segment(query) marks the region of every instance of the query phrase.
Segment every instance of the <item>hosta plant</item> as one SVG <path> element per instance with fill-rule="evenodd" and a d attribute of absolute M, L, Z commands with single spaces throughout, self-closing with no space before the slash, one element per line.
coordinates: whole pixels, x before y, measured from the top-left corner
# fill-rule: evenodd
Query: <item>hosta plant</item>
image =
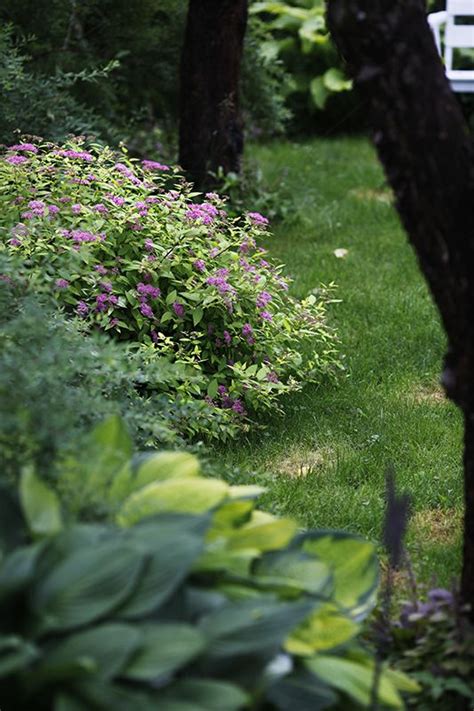
<path fill-rule="evenodd" d="M 38 288 L 47 288 L 70 315 L 82 320 L 89 330 L 99 328 L 119 339 L 132 341 L 150 361 L 158 355 L 190 367 L 199 378 L 181 385 L 180 394 L 208 400 L 210 406 L 226 409 L 242 419 L 249 410 L 274 409 L 280 395 L 309 381 L 320 379 L 335 368 L 335 336 L 326 323 L 327 290 L 321 289 L 301 301 L 291 297 L 281 267 L 272 262 L 259 242 L 267 228 L 267 219 L 255 211 L 230 219 L 218 194 L 197 195 L 171 168 L 153 160 L 134 161 L 109 149 L 75 142 L 64 146 L 24 142 L 9 147 L 0 160 L 0 248 L 16 254 L 23 261 L 22 274 Z"/>
<path fill-rule="evenodd" d="M 22 513 L 11 494 L 2 490 L 0 528 L 0 706 L 7 711 L 34 708 L 63 711 L 157 709 L 161 711 L 304 710 L 369 707 L 374 673 L 374 657 L 356 641 L 361 622 L 373 605 L 379 574 L 373 545 L 349 534 L 329 531 L 298 531 L 294 521 L 276 518 L 255 509 L 256 487 L 233 487 L 220 480 L 201 478 L 198 461 L 190 454 L 161 452 L 124 463 L 129 447 L 117 420 L 110 420 L 95 432 L 99 450 L 90 474 L 115 511 L 115 523 L 73 524 L 65 516 L 56 493 L 28 467 L 22 473 L 19 496 Z M 383 667 L 379 703 L 388 708 L 403 708 L 399 690 L 413 690 L 413 684 L 403 675 Z"/>

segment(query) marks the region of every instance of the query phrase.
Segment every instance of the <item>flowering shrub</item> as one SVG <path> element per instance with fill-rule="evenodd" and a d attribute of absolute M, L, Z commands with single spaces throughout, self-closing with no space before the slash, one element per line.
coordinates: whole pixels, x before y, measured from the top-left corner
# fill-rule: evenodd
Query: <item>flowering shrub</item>
<path fill-rule="evenodd" d="M 168 166 L 149 160 L 138 162 L 96 145 L 86 146 L 79 140 L 64 146 L 21 142 L 7 149 L 0 161 L 0 247 L 23 258 L 24 274 L 38 287 L 47 287 L 70 314 L 75 314 L 90 329 L 99 328 L 122 340 L 137 342 L 150 359 L 157 354 L 191 367 L 194 374 L 205 377 L 181 384 L 181 394 L 208 400 L 209 405 L 232 411 L 238 419 L 261 408 L 274 408 L 278 396 L 333 370 L 335 363 L 335 337 L 325 323 L 326 291 L 299 301 L 288 295 L 288 283 L 257 242 L 267 228 L 268 220 L 255 211 L 234 219 L 227 215 L 222 199 L 213 192 L 201 198 Z"/>

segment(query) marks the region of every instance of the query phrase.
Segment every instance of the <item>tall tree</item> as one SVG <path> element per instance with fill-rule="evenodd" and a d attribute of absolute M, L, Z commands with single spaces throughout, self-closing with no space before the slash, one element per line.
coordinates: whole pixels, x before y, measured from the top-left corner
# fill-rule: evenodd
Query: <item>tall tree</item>
<path fill-rule="evenodd" d="M 210 185 L 209 172 L 216 172 L 220 167 L 225 172 L 239 172 L 243 145 L 243 126 L 239 108 L 239 88 L 242 53 L 247 20 L 247 0 L 189 0 L 188 14 L 181 61 L 179 163 L 199 188 Z"/>
<path fill-rule="evenodd" d="M 424 0 L 328 0 L 328 20 L 333 37 L 346 60 L 357 85 L 367 101 L 374 143 L 396 197 L 397 208 L 440 313 L 449 340 L 442 380 L 447 394 L 462 410 L 465 426 L 464 475 L 465 508 L 463 562 L 461 589 L 464 600 L 470 603 L 474 619 L 474 153 L 472 141 L 457 102 L 450 89 L 426 19 Z"/>

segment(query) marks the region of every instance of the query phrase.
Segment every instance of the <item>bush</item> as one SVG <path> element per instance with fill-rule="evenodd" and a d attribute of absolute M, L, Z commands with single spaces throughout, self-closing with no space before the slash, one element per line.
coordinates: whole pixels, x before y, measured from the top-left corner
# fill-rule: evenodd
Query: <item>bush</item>
<path fill-rule="evenodd" d="M 0 142 L 11 142 L 14 131 L 27 131 L 41 135 L 47 135 L 54 140 L 61 140 L 70 133 L 101 133 L 104 127 L 104 122 L 94 110 L 77 100 L 72 93 L 73 86 L 80 83 L 93 83 L 103 78 L 107 78 L 116 65 L 113 61 L 106 66 L 89 71 L 73 72 L 56 71 L 54 75 L 35 75 L 28 66 L 29 57 L 25 52 L 25 43 L 15 44 L 13 40 L 13 30 L 11 26 L 0 27 L 0 91 L 2 98 L 0 105 Z"/>
<path fill-rule="evenodd" d="M 324 0 L 289 0 L 289 2 L 264 1 L 252 2 L 250 6 L 250 14 L 264 19 L 266 27 L 266 38 L 262 39 L 260 52 L 270 61 L 281 61 L 288 79 L 284 87 L 288 107 L 293 115 L 295 127 L 299 130 L 313 129 L 316 124 L 321 125 L 328 124 L 331 129 L 340 122 L 341 113 L 355 113 L 354 101 L 347 95 L 353 84 L 346 76 L 337 51 L 330 37 L 325 20 L 326 6 Z M 324 111 L 327 115 L 326 120 L 319 115 Z"/>
<path fill-rule="evenodd" d="M 400 615 L 391 628 L 392 649 L 391 658 L 394 664 L 419 682 L 421 690 L 415 697 L 408 701 L 409 706 L 422 711 L 429 711 L 435 707 L 438 711 L 450 711 L 454 709 L 472 708 L 474 701 L 474 629 L 467 616 L 467 610 L 462 608 L 457 593 L 443 589 L 431 589 L 425 600 L 416 600 L 403 604 Z"/>
<path fill-rule="evenodd" d="M 288 711 L 321 708 L 369 707 L 374 665 L 373 658 L 356 641 L 361 621 L 372 607 L 379 574 L 372 545 L 348 534 L 328 531 L 297 533 L 295 523 L 255 511 L 256 487 L 231 487 L 219 480 L 200 478 L 198 461 L 191 455 L 161 452 L 130 464 L 130 445 L 118 420 L 111 419 L 96 430 L 97 456 L 89 462 L 88 485 L 99 490 L 116 510 L 116 524 L 65 525 L 58 498 L 29 467 L 22 472 L 20 501 L 33 543 L 21 526 L 21 514 L 10 494 L 1 492 L 0 544 L 3 557 L 0 566 L 0 704 L 5 711 L 28 709 L 33 702 L 38 709 L 146 709 L 203 711 L 247 708 Z M 383 668 L 379 702 L 391 708 L 403 708 L 398 689 L 415 688 L 402 674 Z"/>
<path fill-rule="evenodd" d="M 80 324 L 59 314 L 53 304 L 33 293 L 16 280 L 15 264 L 0 261 L 0 336 L 0 467 L 4 477 L 13 480 L 21 464 L 33 464 L 42 475 L 54 480 L 62 474 L 63 460 L 84 446 L 84 435 L 90 426 L 107 415 L 122 414 L 135 442 L 141 446 L 180 446 L 199 437 L 223 439 L 232 426 L 225 411 L 211 411 L 207 404 L 196 401 L 184 403 L 176 391 L 191 377 L 184 367 L 157 357 L 148 362 L 126 344 L 113 342 L 106 335 L 95 332 L 84 334 Z M 161 383 L 162 393 L 147 394 L 147 383 Z"/>
<path fill-rule="evenodd" d="M 247 412 L 275 409 L 281 395 L 335 371 L 335 334 L 327 327 L 325 314 L 329 296 L 324 289 L 300 302 L 289 295 L 287 282 L 257 242 L 263 235 L 268 221 L 257 212 L 229 219 L 221 199 L 213 193 L 193 203 L 197 195 L 169 167 L 153 161 L 134 162 L 107 149 L 75 143 L 63 146 L 22 143 L 10 148 L 0 163 L 1 241 L 4 250 L 24 260 L 21 275 L 38 288 L 48 289 L 69 314 L 77 316 L 89 330 L 99 329 L 136 345 L 146 362 L 160 356 L 187 367 L 194 375 L 176 389 L 185 398 L 207 399 L 211 406 L 226 409 L 242 420 Z"/>

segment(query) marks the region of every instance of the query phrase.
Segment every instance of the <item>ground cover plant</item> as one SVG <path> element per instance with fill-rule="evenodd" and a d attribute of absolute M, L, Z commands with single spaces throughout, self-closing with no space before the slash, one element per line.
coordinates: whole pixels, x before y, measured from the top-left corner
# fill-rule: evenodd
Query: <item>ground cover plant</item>
<path fill-rule="evenodd" d="M 374 152 L 363 139 L 335 138 L 293 143 L 275 142 L 251 152 L 260 159 L 265 175 L 270 181 L 286 169 L 286 192 L 292 195 L 294 221 L 278 228 L 268 247 L 277 259 L 286 262 L 289 273 L 297 277 L 292 288 L 296 297 L 312 289 L 319 278 L 334 278 L 339 286 L 340 303 L 332 316 L 338 329 L 348 377 L 326 388 L 310 387 L 288 403 L 285 418 L 271 420 L 271 435 L 251 438 L 227 454 L 227 461 L 234 469 L 233 482 L 259 481 L 269 486 L 263 505 L 272 511 L 296 516 L 306 526 L 332 526 L 353 531 L 379 541 L 384 502 L 384 473 L 390 463 L 394 465 L 400 488 L 411 494 L 414 508 L 407 543 L 418 578 L 427 583 L 436 575 L 437 583 L 449 587 L 453 577 L 459 576 L 462 514 L 461 421 L 454 407 L 446 401 L 438 382 L 445 342 L 437 316 L 395 212 Z M 337 249 L 348 250 L 342 258 L 335 255 Z"/>
<path fill-rule="evenodd" d="M 237 709 L 303 709 L 371 706 L 374 659 L 358 640 L 362 622 L 374 605 L 379 573 L 373 545 L 349 534 L 332 531 L 297 531 L 297 523 L 260 512 L 254 506 L 260 487 L 232 487 L 221 480 L 200 477 L 198 460 L 190 454 L 159 452 L 131 461 L 132 444 L 119 418 L 110 418 L 90 434 L 100 446 L 90 456 L 85 474 L 73 483 L 75 496 L 88 487 L 98 501 L 107 500 L 115 523 L 73 524 L 67 498 L 48 487 L 31 466 L 22 468 L 18 498 L 15 487 L 1 488 L 0 569 L 0 702 L 5 710 L 29 708 L 33 698 L 39 709 L 129 709 L 132 704 L 141 709 Z M 416 693 L 418 685 L 384 665 L 379 688 L 379 701 L 388 708 L 403 708 L 400 692 Z"/>
<path fill-rule="evenodd" d="M 90 329 L 98 328 L 118 339 L 135 343 L 145 359 L 152 360 L 158 356 L 187 367 L 194 376 L 177 388 L 178 395 L 208 401 L 209 407 L 229 411 L 235 422 L 244 422 L 247 413 L 276 408 L 281 395 L 335 371 L 335 335 L 327 326 L 325 314 L 329 295 L 323 288 L 299 301 L 288 295 L 288 284 L 279 265 L 267 258 L 266 250 L 258 244 L 267 226 L 267 219 L 254 211 L 237 218 L 229 218 L 218 195 L 199 196 L 168 166 L 151 160 L 131 161 L 124 155 L 96 146 L 89 147 L 77 142 L 62 146 L 25 142 L 9 147 L 0 163 L 1 248 L 23 261 L 19 274 L 36 288 L 49 290 L 66 312 L 79 319 Z"/>

